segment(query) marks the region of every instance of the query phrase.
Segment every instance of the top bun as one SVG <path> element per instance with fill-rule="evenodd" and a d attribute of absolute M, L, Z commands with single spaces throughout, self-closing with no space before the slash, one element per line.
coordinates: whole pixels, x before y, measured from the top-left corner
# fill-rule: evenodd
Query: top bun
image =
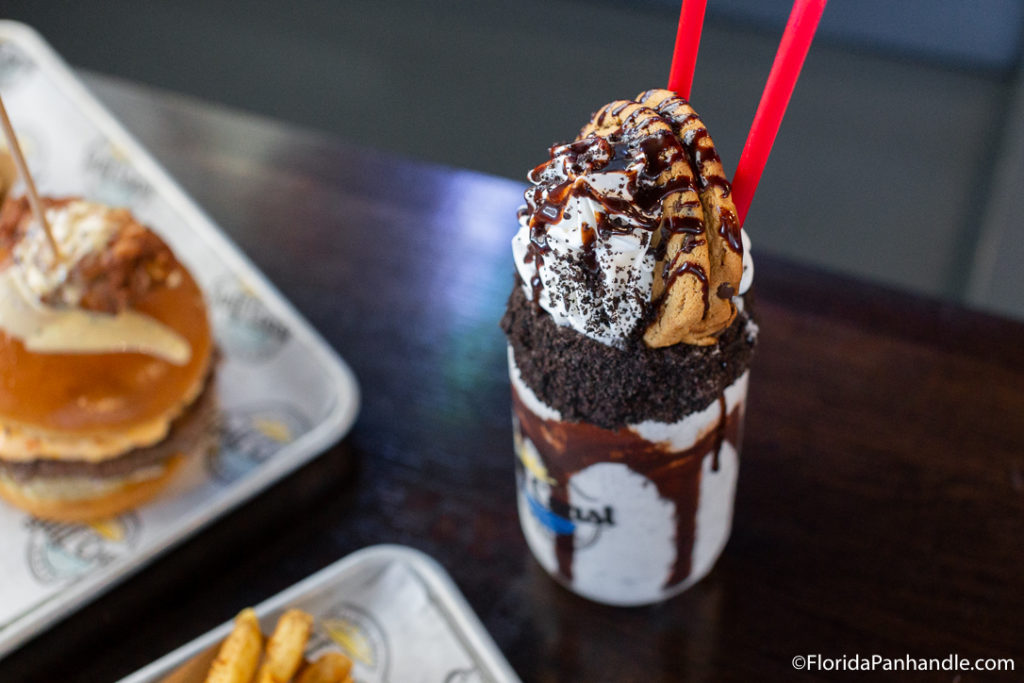
<path fill-rule="evenodd" d="M 140 352 L 85 353 L 30 350 L 0 324 L 0 424 L 30 436 L 37 432 L 42 440 L 64 437 L 104 437 L 120 432 L 145 431 L 138 441 L 150 441 L 200 393 L 210 366 L 213 344 L 206 306 L 201 291 L 190 274 L 158 236 L 137 222 L 127 210 L 109 208 L 73 199 L 44 199 L 47 214 L 83 204 L 117 225 L 108 241 L 92 251 L 69 262 L 60 287 L 42 293 L 41 304 L 116 315 L 128 310 L 152 318 L 178 334 L 190 346 L 186 361 L 178 363 L 161 356 Z M 0 273 L 13 266 L 25 267 L 16 249 L 34 222 L 26 199 L 8 199 L 0 212 Z M 31 443 L 25 442 L 22 457 L 31 457 Z"/>

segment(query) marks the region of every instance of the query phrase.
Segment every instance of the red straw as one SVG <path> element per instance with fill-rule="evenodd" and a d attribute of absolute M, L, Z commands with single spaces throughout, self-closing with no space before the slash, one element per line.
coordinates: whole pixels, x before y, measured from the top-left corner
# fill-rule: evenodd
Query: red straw
<path fill-rule="evenodd" d="M 732 193 L 741 226 L 745 219 L 809 48 L 826 4 L 827 0 L 795 0 L 790 16 L 740 159 L 732 185 Z"/>
<path fill-rule="evenodd" d="M 697 56 L 706 4 L 706 0 L 683 0 L 681 9 L 669 79 L 668 88 L 684 99 L 689 99 Z"/>

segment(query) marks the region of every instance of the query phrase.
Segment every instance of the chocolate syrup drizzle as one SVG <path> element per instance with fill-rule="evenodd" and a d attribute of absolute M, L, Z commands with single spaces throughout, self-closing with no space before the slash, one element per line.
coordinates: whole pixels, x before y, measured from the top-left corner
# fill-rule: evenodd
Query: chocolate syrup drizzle
<path fill-rule="evenodd" d="M 661 298 L 664 298 L 664 293 L 670 289 L 678 277 L 687 274 L 694 276 L 701 283 L 702 298 L 704 314 L 706 314 L 710 307 L 709 292 L 709 278 L 703 266 L 692 262 L 686 261 L 679 268 L 671 269 L 671 264 L 665 263 L 665 269 L 666 273 L 664 278 L 665 284 L 665 289 Z"/>
<path fill-rule="evenodd" d="M 719 157 L 703 123 L 684 99 L 670 98 L 658 105 L 657 110 L 639 105 L 610 135 L 603 137 L 592 134 L 582 139 L 550 148 L 548 161 L 534 168 L 527 176 L 534 185 L 525 192 L 526 206 L 520 209 L 520 217 L 528 220 L 530 240 L 524 262 L 534 264 L 534 274 L 530 281 L 532 301 L 537 304 L 544 286 L 539 272 L 548 251 L 547 234 L 549 226 L 562 220 L 568 202 L 574 197 L 591 199 L 602 207 L 596 226 L 584 226 L 582 262 L 589 273 L 596 274 L 599 270 L 595 247 L 598 239 L 606 240 L 613 234 L 631 233 L 636 227 L 660 233 L 653 253 L 657 262 L 663 261 L 668 243 L 675 234 L 686 235 L 681 251 L 687 254 L 706 242 L 704 221 L 696 216 L 673 216 L 663 219 L 663 203 L 668 195 L 687 190 L 699 191 L 718 186 L 725 197 L 732 191 L 724 175 L 706 168 L 709 162 L 719 162 Z M 666 284 L 661 296 L 649 304 L 649 310 L 658 310 L 672 282 L 681 275 L 690 274 L 698 278 L 702 285 L 705 316 L 709 308 L 708 274 L 698 265 L 686 264 L 672 271 L 667 262 L 663 274 Z M 623 186 L 633 197 L 632 201 L 603 194 L 582 179 L 595 172 L 619 172 L 623 174 Z M 719 234 L 732 251 L 743 254 L 738 220 L 733 211 L 718 207 Z M 659 177 L 675 163 L 686 159 L 693 172 L 696 182 L 685 176 L 659 183 Z M 622 101 L 600 111 L 595 122 L 598 127 L 604 127 L 609 117 L 618 118 L 634 101 Z M 656 120 L 667 122 L 671 128 L 645 134 L 638 132 Z M 673 208 L 680 210 L 700 208 L 702 202 L 690 199 Z M 701 122 L 699 127 L 681 133 L 693 121 Z M 720 286 L 714 294 L 725 299 L 725 292 Z M 721 168 L 720 163 L 712 163 L 711 168 Z"/>
<path fill-rule="evenodd" d="M 546 237 L 549 226 L 562 220 L 567 203 L 574 197 L 591 199 L 602 207 L 597 226 L 590 226 L 594 238 L 605 240 L 613 234 L 627 234 L 637 227 L 653 232 L 661 225 L 661 201 L 669 194 L 694 187 L 688 178 L 682 177 L 659 183 L 659 177 L 674 164 L 685 158 L 685 151 L 669 128 L 643 135 L 632 132 L 659 118 L 656 111 L 638 106 L 623 122 L 617 131 L 605 137 L 594 135 L 566 144 L 551 147 L 549 161 L 534 168 L 527 177 L 535 184 L 525 192 L 526 206 L 520 210 L 520 217 L 527 217 L 531 238 L 524 261 L 535 264 L 535 275 L 531 282 L 534 303 L 538 301 L 540 289 L 539 269 L 548 250 Z M 622 186 L 633 197 L 629 200 L 600 192 L 583 179 L 586 175 L 598 172 L 617 172 L 623 174 Z M 609 115 L 618 116 L 631 102 L 623 102 L 615 107 L 603 110 L 597 119 L 600 126 Z M 681 221 L 675 221 L 667 229 L 693 231 L 700 227 Z M 594 243 L 584 237 L 585 254 L 591 251 Z M 589 265 L 597 270 L 596 258 L 591 253 Z"/>
<path fill-rule="evenodd" d="M 512 393 L 513 409 L 523 434 L 531 441 L 542 455 L 549 475 L 554 481 L 550 491 L 550 508 L 557 513 L 570 508 L 569 481 L 572 476 L 597 463 L 618 462 L 651 481 L 661 497 L 675 505 L 675 534 L 676 556 L 672 569 L 663 586 L 667 589 L 685 580 L 691 573 L 703 459 L 709 452 L 713 454 L 712 470 L 718 472 L 721 447 L 728 440 L 738 451 L 742 432 L 742 416 L 739 402 L 727 415 L 724 395 L 719 397 L 720 415 L 717 425 L 686 450 L 673 452 L 642 438 L 627 428 L 614 431 L 581 422 L 566 422 L 540 418 L 527 408 L 513 386 Z M 558 534 L 555 545 L 559 574 L 571 582 L 573 575 L 574 535 Z"/>
<path fill-rule="evenodd" d="M 726 177 L 705 167 L 706 162 L 712 162 L 712 169 L 721 168 L 720 158 L 710 138 L 706 126 L 687 101 L 681 98 L 667 98 L 656 107 L 656 111 L 665 118 L 681 141 L 696 176 L 698 187 L 702 190 L 713 187 L 720 188 L 722 195 L 728 197 L 731 193 L 731 187 Z M 719 234 L 733 252 L 742 254 L 741 226 L 734 212 L 724 207 L 718 207 Z M 683 129 L 695 122 L 700 126 L 683 133 Z M 644 99 L 648 93 L 644 93 L 639 99 Z"/>

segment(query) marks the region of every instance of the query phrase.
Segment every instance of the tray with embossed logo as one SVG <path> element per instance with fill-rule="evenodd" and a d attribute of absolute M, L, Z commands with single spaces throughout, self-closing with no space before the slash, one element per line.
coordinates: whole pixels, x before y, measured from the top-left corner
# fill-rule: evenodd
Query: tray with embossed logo
<path fill-rule="evenodd" d="M 444 569 L 430 557 L 415 549 L 397 545 L 378 545 L 355 552 L 255 607 L 263 632 L 270 633 L 281 614 L 289 609 L 300 609 L 313 617 L 313 628 L 304 652 L 310 661 L 330 650 L 339 651 L 352 661 L 352 678 L 359 683 L 435 681 L 449 683 L 518 683 L 518 678 Z M 202 683 L 221 644 L 233 626 L 228 622 L 183 646 L 121 681 L 125 683 Z"/>
<path fill-rule="evenodd" d="M 14 22 L 0 21 L 0 91 L 41 194 L 75 195 L 113 206 L 127 207 L 144 224 L 152 227 L 189 269 L 205 294 L 218 350 L 216 393 L 220 406 L 219 447 L 204 458 L 193 458 L 157 500 L 125 514 L 89 524 L 43 522 L 2 503 L 0 507 L 0 656 L 111 587 L 196 531 L 326 449 L 351 427 L 359 405 L 357 384 L 348 367 L 152 158 L 86 90 L 59 57 L 32 29 Z"/>

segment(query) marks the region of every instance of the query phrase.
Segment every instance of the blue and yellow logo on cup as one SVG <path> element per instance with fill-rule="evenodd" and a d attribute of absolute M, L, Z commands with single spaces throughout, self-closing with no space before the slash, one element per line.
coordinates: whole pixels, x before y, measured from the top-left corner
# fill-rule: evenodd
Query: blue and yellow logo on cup
<path fill-rule="evenodd" d="M 514 430 L 514 445 L 517 458 L 517 476 L 520 493 L 527 504 L 531 515 L 545 531 L 554 536 L 573 536 L 575 548 L 583 548 L 596 542 L 603 528 L 616 525 L 614 507 L 596 499 L 570 483 L 567 489 L 571 489 L 576 502 L 571 504 L 552 496 L 552 490 L 557 484 L 533 443 L 521 433 L 517 423 Z"/>

